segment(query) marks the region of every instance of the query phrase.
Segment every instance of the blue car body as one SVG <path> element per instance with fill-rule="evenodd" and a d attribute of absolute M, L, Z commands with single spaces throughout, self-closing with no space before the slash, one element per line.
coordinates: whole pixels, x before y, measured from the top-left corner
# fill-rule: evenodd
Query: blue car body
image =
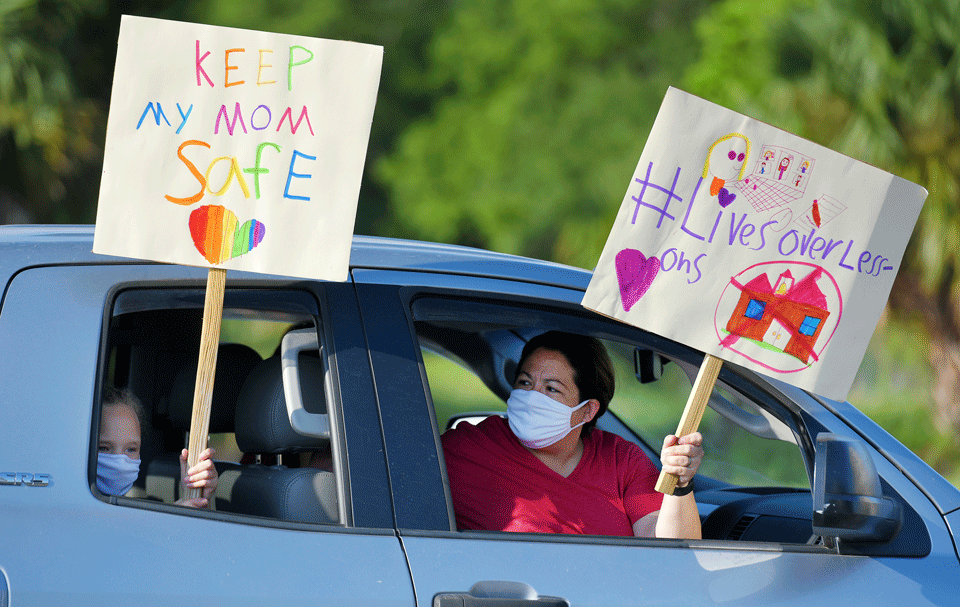
<path fill-rule="evenodd" d="M 92 254 L 92 226 L 15 226 L 0 228 L 0 521 L 0 607 L 51 605 L 436 605 L 960 605 L 960 566 L 955 532 L 960 528 L 960 491 L 848 402 L 831 401 L 727 363 L 710 404 L 715 425 L 703 428 L 717 473 L 702 469 L 695 486 L 705 539 L 683 540 L 458 531 L 438 437 L 455 418 L 501 411 L 521 347 L 534 334 L 554 328 L 598 336 L 624 357 L 617 394 L 651 389 L 668 403 L 684 403 L 688 384 L 704 355 L 685 346 L 590 312 L 579 305 L 591 272 L 556 264 L 462 247 L 356 236 L 348 281 L 340 284 L 229 271 L 210 431 L 221 479 L 213 511 L 180 507 L 175 459 L 190 428 L 188 393 L 193 386 L 207 270 Z M 147 408 L 140 476 L 127 496 L 106 496 L 95 487 L 101 392 L 110 385 L 130 388 Z M 321 435 L 267 446 L 241 410 L 259 414 L 257 395 L 271 387 L 284 355 L 293 356 L 305 416 L 327 424 Z M 599 424 L 639 444 L 658 466 L 650 409 L 636 413 L 637 404 L 624 395 Z M 774 444 L 785 461 L 772 467 L 755 446 Z M 327 469 L 309 469 L 303 457 L 323 451 L 331 458 Z M 469 385 L 479 389 L 476 405 L 454 398 Z M 305 352 L 291 350 L 291 333 L 308 337 Z M 747 448 L 726 439 L 743 435 Z M 679 420 L 680 408 L 660 417 Z"/>

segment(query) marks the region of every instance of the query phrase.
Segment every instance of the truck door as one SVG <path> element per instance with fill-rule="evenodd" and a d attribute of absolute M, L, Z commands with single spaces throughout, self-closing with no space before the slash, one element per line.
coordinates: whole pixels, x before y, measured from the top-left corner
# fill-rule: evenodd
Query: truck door
<path fill-rule="evenodd" d="M 270 472 L 301 465 L 299 453 L 286 460 L 250 464 L 230 441 L 237 438 L 230 430 L 211 437 L 219 451 L 220 484 L 215 511 L 186 508 L 163 502 L 165 487 L 175 491 L 178 472 L 167 478 L 152 468 L 184 447 L 185 431 L 170 392 L 179 367 L 191 364 L 205 278 L 203 270 L 163 265 L 37 267 L 18 273 L 7 286 L 0 318 L 0 470 L 27 473 L 46 482 L 0 485 L 0 504 L 5 531 L 0 536 L 0 566 L 11 605 L 279 605 L 358 604 L 387 607 L 415 605 L 410 575 L 396 535 L 371 377 L 352 284 L 325 285 L 249 276 L 228 276 L 222 337 L 246 343 L 267 363 L 282 333 L 298 324 L 316 328 L 322 349 L 322 396 L 336 437 L 331 456 L 335 506 L 326 520 L 296 520 L 296 516 L 242 511 L 236 501 L 244 466 L 258 465 Z M 106 496 L 95 487 L 100 391 L 109 384 L 133 389 L 146 407 L 141 475 L 127 496 Z"/>

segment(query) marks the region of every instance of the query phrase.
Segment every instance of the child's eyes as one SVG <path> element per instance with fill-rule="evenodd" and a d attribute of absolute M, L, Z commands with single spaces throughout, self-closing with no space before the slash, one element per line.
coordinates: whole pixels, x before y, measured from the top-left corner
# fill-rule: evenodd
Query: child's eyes
<path fill-rule="evenodd" d="M 98 447 L 98 451 L 102 453 L 105 453 L 109 451 L 109 447 L 105 446 L 102 445 Z"/>

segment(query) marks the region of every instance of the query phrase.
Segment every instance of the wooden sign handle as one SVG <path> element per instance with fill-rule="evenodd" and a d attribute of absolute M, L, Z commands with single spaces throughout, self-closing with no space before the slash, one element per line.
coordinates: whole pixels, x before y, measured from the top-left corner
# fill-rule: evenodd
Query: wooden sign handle
<path fill-rule="evenodd" d="M 678 428 L 675 434 L 679 437 L 695 432 L 698 428 L 722 365 L 722 359 L 706 353 L 700 368 L 679 423 Z M 661 471 L 659 478 L 655 486 L 656 490 L 667 495 L 672 495 L 679 478 L 675 475 Z"/>
<path fill-rule="evenodd" d="M 207 447 L 210 414 L 222 317 L 226 270 L 218 268 L 209 269 L 206 289 L 200 347 L 188 447 L 188 468 L 194 466 L 199 460 L 199 456 Z M 202 497 L 202 488 L 187 488 L 185 498 Z"/>

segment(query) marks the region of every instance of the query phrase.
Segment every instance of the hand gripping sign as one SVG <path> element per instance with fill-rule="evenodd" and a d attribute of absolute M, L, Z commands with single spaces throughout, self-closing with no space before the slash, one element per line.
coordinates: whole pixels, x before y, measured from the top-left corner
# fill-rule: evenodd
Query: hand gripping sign
<path fill-rule="evenodd" d="M 346 280 L 359 190 L 380 77 L 383 50 L 380 46 L 126 16 L 121 21 L 93 250 L 97 253 L 209 268 L 189 450 L 191 467 L 205 448 L 227 269 L 338 281 Z"/>
<path fill-rule="evenodd" d="M 701 350 L 706 354 L 676 435 L 680 436 L 696 430 L 723 361 L 732 362 L 832 399 L 845 400 L 887 298 L 927 192 L 924 188 L 891 174 L 671 87 L 667 92 L 583 300 L 583 306 Z M 662 474 L 656 489 L 671 494 L 677 478 Z"/>

